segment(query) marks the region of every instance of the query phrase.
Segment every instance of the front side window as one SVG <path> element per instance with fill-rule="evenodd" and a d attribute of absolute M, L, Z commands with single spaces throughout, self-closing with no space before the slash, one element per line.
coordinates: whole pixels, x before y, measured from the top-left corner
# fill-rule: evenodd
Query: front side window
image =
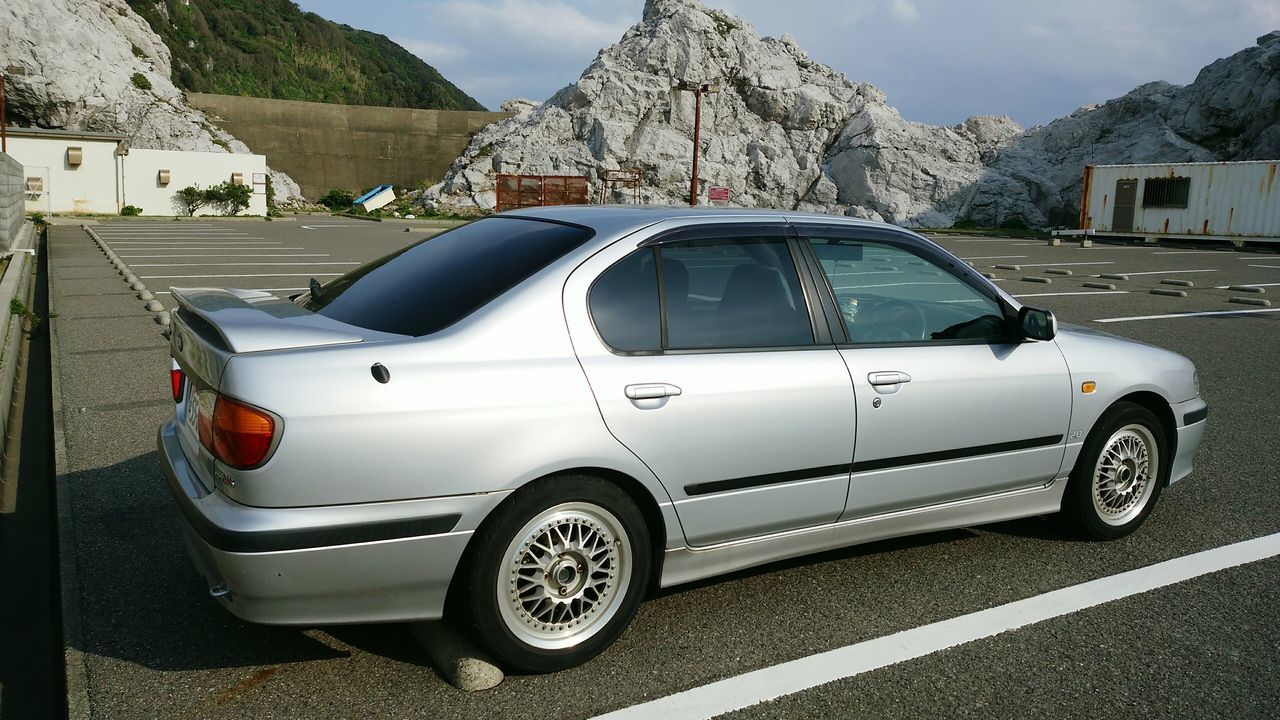
<path fill-rule="evenodd" d="M 851 239 L 814 237 L 810 239 L 811 246 L 832 288 L 849 342 L 857 344 L 929 342 L 959 340 L 996 341 L 1007 335 L 1003 310 L 999 303 L 932 262 L 901 248 L 889 244 Z"/>
<path fill-rule="evenodd" d="M 736 238 L 677 242 L 637 251 L 603 273 L 590 290 L 589 308 L 601 338 L 614 350 L 626 352 L 676 350 L 794 347 L 814 344 L 810 318 L 795 265 L 785 241 L 780 238 Z"/>

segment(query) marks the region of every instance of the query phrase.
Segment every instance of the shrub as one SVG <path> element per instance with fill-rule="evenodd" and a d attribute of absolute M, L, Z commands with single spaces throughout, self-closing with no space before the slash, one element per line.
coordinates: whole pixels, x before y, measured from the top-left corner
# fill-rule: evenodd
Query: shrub
<path fill-rule="evenodd" d="M 39 225 L 45 223 L 45 216 L 43 212 L 36 211 L 29 213 L 28 217 L 34 224 Z"/>
<path fill-rule="evenodd" d="M 197 211 L 209 204 L 206 192 L 197 185 L 193 185 L 180 189 L 175 193 L 174 202 L 175 208 L 189 216 L 194 216 Z"/>
<path fill-rule="evenodd" d="M 145 75 L 139 72 L 134 72 L 131 77 L 131 80 L 134 86 L 143 90 L 152 90 L 152 85 Z"/>
<path fill-rule="evenodd" d="M 122 216 L 139 216 L 143 213 L 142 208 L 130 204 L 122 207 L 118 213 Z"/>
<path fill-rule="evenodd" d="M 336 189 L 332 189 L 318 200 L 318 203 L 336 212 L 350 209 L 353 204 L 355 197 L 350 191 Z"/>
<path fill-rule="evenodd" d="M 224 215 L 234 216 L 249 206 L 252 195 L 252 188 L 247 185 L 238 185 L 228 181 L 215 185 L 205 190 L 205 197 L 209 204 L 221 210 Z"/>

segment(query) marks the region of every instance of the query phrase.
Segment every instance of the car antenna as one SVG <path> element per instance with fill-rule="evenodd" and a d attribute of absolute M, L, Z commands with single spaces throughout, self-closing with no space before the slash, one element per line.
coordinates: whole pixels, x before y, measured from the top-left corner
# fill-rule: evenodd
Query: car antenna
<path fill-rule="evenodd" d="M 312 277 L 309 281 L 308 289 L 312 298 L 318 300 L 322 299 L 322 287 L 320 283 L 316 278 Z"/>

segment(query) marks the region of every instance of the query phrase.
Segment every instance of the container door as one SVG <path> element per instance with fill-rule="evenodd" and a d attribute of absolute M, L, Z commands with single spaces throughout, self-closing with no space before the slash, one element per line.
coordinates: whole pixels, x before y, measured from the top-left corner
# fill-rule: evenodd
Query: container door
<path fill-rule="evenodd" d="M 1115 198 L 1111 231 L 1116 232 L 1132 232 L 1136 201 L 1138 180 L 1134 179 L 1122 179 L 1116 181 Z"/>

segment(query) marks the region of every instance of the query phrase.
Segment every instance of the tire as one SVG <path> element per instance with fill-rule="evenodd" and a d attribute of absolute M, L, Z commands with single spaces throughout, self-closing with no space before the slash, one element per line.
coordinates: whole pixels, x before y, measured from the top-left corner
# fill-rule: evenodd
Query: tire
<path fill-rule="evenodd" d="M 1143 523 L 1153 510 L 1168 476 L 1170 461 L 1166 432 L 1159 420 L 1149 409 L 1133 403 L 1121 402 L 1109 409 L 1089 433 L 1071 474 L 1063 506 L 1063 516 L 1069 525 L 1087 537 L 1103 540 L 1116 539 L 1132 533 Z"/>
<path fill-rule="evenodd" d="M 455 614 L 506 669 L 527 673 L 549 673 L 582 664 L 606 650 L 629 625 L 647 589 L 652 560 L 649 531 L 641 511 L 627 493 L 614 484 L 594 476 L 566 475 L 543 479 L 517 491 L 480 526 L 459 576 L 462 583 L 454 598 Z"/>

